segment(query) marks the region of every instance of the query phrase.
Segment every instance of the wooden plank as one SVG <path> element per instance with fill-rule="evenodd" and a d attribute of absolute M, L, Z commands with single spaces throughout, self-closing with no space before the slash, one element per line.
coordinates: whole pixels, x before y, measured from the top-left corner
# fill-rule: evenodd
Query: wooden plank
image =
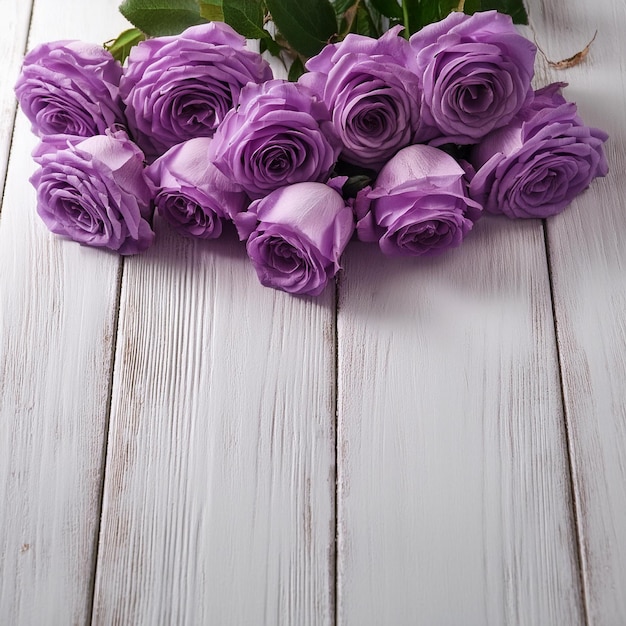
<path fill-rule="evenodd" d="M 338 624 L 380 625 L 483 624 L 582 624 L 584 620 L 576 551 L 554 333 L 542 227 L 539 221 L 514 223 L 502 218 L 484 218 L 461 248 L 435 260 L 391 259 L 354 245 L 350 250 L 340 288 L 338 323 L 339 358 L 338 507 Z"/>
<path fill-rule="evenodd" d="M 213 242 L 191 242 L 160 226 L 156 246 L 142 257 L 127 260 L 123 283 L 100 547 L 93 624 L 146 625 L 330 624 L 333 618 L 334 514 L 334 294 L 332 286 L 318 299 L 296 298 L 260 286 L 241 243 L 232 235 Z"/>
<path fill-rule="evenodd" d="M 0 502 L 0 624 L 83 624 L 89 618 L 102 481 L 103 456 L 120 261 L 118 257 L 59 240 L 48 233 L 35 214 L 35 195 L 27 180 L 35 167 L 29 155 L 35 144 L 26 119 L 19 114 L 12 149 L 0 226 Z M 82 37 L 100 42 L 118 31 L 123 21 L 115 15 L 115 2 L 84 3 L 80 0 L 58 2 L 38 0 L 32 23 L 30 46 L 48 39 Z"/>
<path fill-rule="evenodd" d="M 568 420 L 577 509 L 590 625 L 626 624 L 626 417 L 626 213 L 624 209 L 623 173 L 626 169 L 626 132 L 625 128 L 626 86 L 623 64 L 626 54 L 623 27 L 626 22 L 626 7 L 622 1 L 602 0 L 590 4 L 582 0 L 562 0 L 551 4 L 548 12 L 537 11 L 536 32 L 550 58 L 557 59 L 570 56 L 585 45 L 597 28 L 598 35 L 585 62 L 564 72 L 542 72 L 547 79 L 570 82 L 564 95 L 577 102 L 580 114 L 587 123 L 604 129 L 611 135 L 606 149 L 611 171 L 606 179 L 597 181 L 565 212 L 548 222 L 550 255 L 564 386 L 565 407 Z"/>
<path fill-rule="evenodd" d="M 28 31 L 32 1 L 4 3 L 8 6 L 2 6 L 2 20 L 0 24 L 0 57 L 3 61 L 0 65 L 0 190 L 4 185 L 6 170 L 15 116 L 16 104 L 13 88 L 18 75 L 25 47 Z"/>

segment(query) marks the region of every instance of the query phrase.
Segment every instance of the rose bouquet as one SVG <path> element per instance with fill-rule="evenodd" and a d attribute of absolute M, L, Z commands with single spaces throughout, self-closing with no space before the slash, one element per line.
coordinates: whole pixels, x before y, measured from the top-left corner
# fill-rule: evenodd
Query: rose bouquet
<path fill-rule="evenodd" d="M 226 223 L 233 222 L 262 284 L 296 294 L 319 295 L 340 267 L 340 256 L 352 237 L 377 244 L 384 255 L 433 256 L 461 244 L 483 213 L 502 214 L 510 218 L 545 218 L 560 212 L 597 177 L 606 175 L 605 132 L 586 126 L 562 95 L 562 82 L 535 91 L 531 84 L 537 47 L 520 34 L 513 22 L 526 20 L 522 2 L 504 2 L 510 14 L 483 9 L 483 2 L 428 3 L 419 0 L 331 3 L 321 0 L 298 4 L 291 0 L 174 2 L 160 19 L 140 10 L 146 1 L 125 0 L 120 9 L 136 26 L 105 48 L 76 41 L 42 44 L 27 54 L 16 87 L 17 99 L 41 141 L 33 156 L 39 166 L 31 181 L 37 190 L 37 212 L 51 231 L 86 245 L 107 248 L 124 255 L 142 252 L 154 242 L 153 221 L 155 213 L 183 236 L 205 239 L 219 238 Z M 246 38 L 259 39 L 262 50 L 289 61 L 289 80 L 275 79 L 265 56 L 246 47 Z"/>

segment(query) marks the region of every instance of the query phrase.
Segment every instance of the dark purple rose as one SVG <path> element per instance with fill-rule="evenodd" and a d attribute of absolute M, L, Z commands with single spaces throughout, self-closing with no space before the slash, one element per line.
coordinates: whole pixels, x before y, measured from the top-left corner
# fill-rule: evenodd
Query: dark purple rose
<path fill-rule="evenodd" d="M 301 85 L 281 80 L 272 80 L 261 85 L 251 84 L 242 91 L 238 108 L 228 113 L 216 132 L 211 149 L 211 155 L 217 167 L 227 176 L 242 186 L 252 198 L 259 198 L 280 187 L 298 182 L 311 181 L 322 182 L 327 180 L 339 154 L 340 146 L 326 107 L 311 91 Z"/>
<path fill-rule="evenodd" d="M 340 267 L 339 259 L 354 230 L 353 214 L 339 193 L 324 183 L 302 182 L 276 190 L 263 199 L 257 200 L 250 205 L 249 210 L 236 216 L 235 221 L 241 237 L 247 239 L 247 252 L 263 285 L 295 294 L 319 295 Z"/>
<path fill-rule="evenodd" d="M 332 120 L 343 144 L 342 158 L 351 163 L 376 170 L 399 149 L 411 143 L 420 125 L 420 105 L 421 91 L 417 76 L 409 69 L 412 65 L 414 56 L 408 42 L 399 33 L 401 26 L 387 31 L 379 40 L 351 33 L 340 43 L 327 46 L 316 56 L 309 60 L 306 65 L 309 72 L 299 80 L 319 93 L 331 112 Z"/>
<path fill-rule="evenodd" d="M 131 142 L 123 130 L 83 139 L 52 137 L 39 146 L 34 155 L 40 167 L 30 180 L 37 190 L 37 211 L 48 228 L 53 232 L 88 246 L 108 248 L 124 255 L 135 254 L 148 248 L 155 238 L 149 222 L 151 215 L 150 204 L 153 190 L 144 173 L 142 152 Z"/>
<path fill-rule="evenodd" d="M 39 136 L 63 134 L 85 137 L 104 133 L 109 128 L 125 124 L 118 95 L 118 87 L 122 71 L 119 63 L 103 47 L 78 41 L 57 41 L 39 45 L 26 55 L 21 72 L 15 87 L 16 96 L 24 113 L 31 123 L 33 132 Z"/>
<path fill-rule="evenodd" d="M 445 143 L 474 144 L 492 130 L 508 123 L 532 96 L 531 81 L 533 76 L 536 47 L 516 30 L 510 17 L 492 10 L 468 16 L 455 11 L 442 21 L 427 26 L 411 37 L 410 42 L 416 56 L 417 71 L 423 90 L 422 122 L 431 127 L 429 137 L 438 137 L 432 145 L 441 145 Z"/>
<path fill-rule="evenodd" d="M 245 48 L 245 39 L 224 23 L 213 22 L 189 28 L 179 35 L 150 39 L 140 43 L 131 50 L 120 85 L 120 92 L 127 107 L 126 112 L 131 132 L 151 161 L 177 143 L 199 136 L 213 136 L 216 128 L 237 101 L 242 87 L 249 82 L 259 83 L 273 78 L 270 67 L 260 55 Z"/>
<path fill-rule="evenodd" d="M 608 168 L 603 146 L 609 135 L 598 129 L 587 127 L 579 117 L 574 103 L 566 102 L 560 92 L 563 83 L 555 83 L 536 92 L 534 100 L 506 127 L 493 132 L 474 148 L 470 159 L 477 172 L 470 185 L 470 195 L 483 204 L 486 211 L 514 218 L 544 218 L 560 212 L 597 177 L 606 175 Z"/>
<path fill-rule="evenodd" d="M 212 163 L 208 157 L 209 146 L 213 139 L 206 137 L 199 137 L 174 146 L 147 168 L 147 173 L 156 188 L 154 203 L 159 214 L 176 230 L 183 235 L 205 239 L 218 238 L 222 231 L 222 219 L 231 220 L 238 213 L 244 210 L 249 201 L 244 191 L 224 176 Z"/>
<path fill-rule="evenodd" d="M 414 145 L 405 148 L 396 154 L 383 168 L 377 178 L 373 189 L 364 191 L 357 197 L 356 210 L 358 220 L 357 235 L 362 241 L 377 241 L 383 253 L 394 256 L 432 256 L 459 245 L 481 215 L 481 205 L 467 197 L 464 169 L 448 154 L 436 148 L 425 145 Z"/>

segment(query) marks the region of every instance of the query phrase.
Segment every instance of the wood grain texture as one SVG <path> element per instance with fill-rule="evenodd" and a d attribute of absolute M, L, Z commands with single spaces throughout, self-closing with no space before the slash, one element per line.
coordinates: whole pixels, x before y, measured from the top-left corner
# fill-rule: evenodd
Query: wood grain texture
<path fill-rule="evenodd" d="M 161 227 L 155 247 L 142 257 L 127 261 L 123 282 L 102 524 L 93 624 L 173 625 L 332 624 L 333 605 L 335 449 L 334 422 L 334 295 L 332 285 L 319 299 L 295 298 L 260 286 L 242 244 L 232 236 L 215 242 L 191 242 Z"/>
<path fill-rule="evenodd" d="M 570 83 L 565 92 L 566 97 L 577 102 L 579 113 L 586 123 L 605 129 L 611 135 L 606 147 L 610 170 L 608 178 L 597 181 L 562 214 L 548 221 L 548 230 L 559 345 L 563 375 L 565 406 L 569 427 L 571 451 L 590 625 L 617 625 L 626 623 L 626 210 L 623 179 L 626 168 L 626 44 L 623 33 L 626 22 L 626 4 L 607 0 L 593 2 L 561 0 L 549 3 L 549 8 L 536 1 L 531 7 L 538 37 L 551 58 L 567 57 L 585 45 L 597 28 L 598 36 L 585 63 L 564 72 L 542 71 L 544 81 L 559 80 Z"/>
<path fill-rule="evenodd" d="M 27 181 L 35 167 L 29 155 L 35 144 L 25 117 L 18 115 L 0 223 L 0 503 L 0 623 L 9 625 L 82 624 L 89 618 L 99 511 L 119 267 L 118 257 L 57 239 L 48 233 L 35 213 L 35 193 Z M 115 2 L 84 3 L 80 0 L 63 2 L 63 19 L 59 19 L 58 2 L 38 0 L 33 18 L 30 45 L 49 39 L 81 37 L 102 41 L 122 26 L 115 14 Z"/>
<path fill-rule="evenodd" d="M 339 358 L 338 507 L 338 625 L 525 624 L 584 624 L 554 336 L 542 227 L 539 221 L 512 223 L 505 219 L 485 218 L 460 249 L 434 260 L 389 259 L 356 245 L 347 254 L 346 270 L 341 282 L 338 321 Z"/>
<path fill-rule="evenodd" d="M 0 24 L 0 69 L 0 190 L 4 185 L 7 163 L 13 129 L 16 107 L 16 101 L 13 88 L 18 75 L 25 47 L 28 32 L 32 1 L 12 2 L 7 0 L 0 3 L 0 13 L 2 17 Z"/>

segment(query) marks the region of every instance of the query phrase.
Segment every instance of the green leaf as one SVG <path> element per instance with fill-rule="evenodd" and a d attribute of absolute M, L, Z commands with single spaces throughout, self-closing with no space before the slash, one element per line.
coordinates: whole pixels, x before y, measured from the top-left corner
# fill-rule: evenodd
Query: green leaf
<path fill-rule="evenodd" d="M 379 38 L 380 34 L 370 14 L 364 5 L 359 4 L 357 8 L 354 31 L 359 34 L 375 38 Z"/>
<path fill-rule="evenodd" d="M 403 13 L 401 5 L 395 0 L 371 0 L 371 4 L 378 12 L 387 17 L 394 18 L 403 19 Z"/>
<path fill-rule="evenodd" d="M 407 31 L 406 35 L 412 35 L 426 25 L 439 21 L 443 19 L 459 6 L 459 0 L 403 0 L 403 5 L 406 13 L 405 17 L 405 26 Z M 406 22 L 408 18 L 408 25 Z"/>
<path fill-rule="evenodd" d="M 301 59 L 298 57 L 296 57 L 293 62 L 289 70 L 288 75 L 288 80 L 292 82 L 296 82 L 299 78 L 301 76 L 305 73 L 305 69 Z"/>
<path fill-rule="evenodd" d="M 359 174 L 349 177 L 348 179 L 344 184 L 342 188 L 342 194 L 344 198 L 355 198 L 360 191 L 372 183 L 373 179 L 371 176 L 364 174 Z"/>
<path fill-rule="evenodd" d="M 213 21 L 224 22 L 224 15 L 222 3 L 222 0 L 200 0 L 199 7 L 200 5 L 200 15 L 208 21 Z"/>
<path fill-rule="evenodd" d="M 148 35 L 157 36 L 178 34 L 187 28 L 207 21 L 200 14 L 199 6 L 196 0 L 124 0 L 119 8 L 120 12 L 136 27 Z"/>
<path fill-rule="evenodd" d="M 244 37 L 252 39 L 259 39 L 269 37 L 269 33 L 263 29 L 264 12 L 261 3 L 256 0 L 222 0 L 222 4 L 224 21 Z"/>
<path fill-rule="evenodd" d="M 134 28 L 123 31 L 116 39 L 115 39 L 105 43 L 104 48 L 110 52 L 115 59 L 116 59 L 122 64 L 128 56 L 132 47 L 142 41 L 146 39 L 146 37 L 144 33 L 138 29 Z"/>
<path fill-rule="evenodd" d="M 468 14 L 472 14 L 479 11 L 495 10 L 510 15 L 516 24 L 528 24 L 528 16 L 524 5 L 523 0 L 465 0 L 464 12 Z"/>
<path fill-rule="evenodd" d="M 266 0 L 267 7 L 276 26 L 280 32 L 294 49 L 306 57 L 311 57 L 317 54 L 337 33 L 337 22 L 334 9 L 328 0 L 309 0 L 305 3 L 300 0 Z"/>
<path fill-rule="evenodd" d="M 336 15 L 339 16 L 343 15 L 348 9 L 356 4 L 360 0 L 331 0 L 331 3 Z"/>

